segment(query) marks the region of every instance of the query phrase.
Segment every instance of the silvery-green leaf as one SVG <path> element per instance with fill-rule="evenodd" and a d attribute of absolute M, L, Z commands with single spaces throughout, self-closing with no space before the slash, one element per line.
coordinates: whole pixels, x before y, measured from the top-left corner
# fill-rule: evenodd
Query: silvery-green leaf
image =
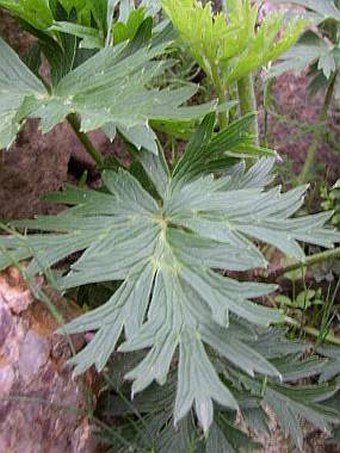
<path fill-rule="evenodd" d="M 230 381 L 221 378 L 217 359 L 226 364 L 230 374 L 237 370 L 257 388 L 257 376 L 261 375 L 278 380 L 280 373 L 272 360 L 280 349 L 289 352 L 301 347 L 294 344 L 290 348 L 273 334 L 264 341 L 263 330 L 272 323 L 282 322 L 282 312 L 254 302 L 253 298 L 265 296 L 276 289 L 275 285 L 253 282 L 241 282 L 223 275 L 224 269 L 245 270 L 266 265 L 266 261 L 251 239 L 253 237 L 272 244 L 300 259 L 304 257 L 298 240 L 329 246 L 339 238 L 339 234 L 323 226 L 329 217 L 328 213 L 299 217 L 293 216 L 301 207 L 306 187 L 301 187 L 282 193 L 280 188 L 265 190 L 264 185 L 269 182 L 272 160 L 262 159 L 247 171 L 243 165 L 225 168 L 220 177 L 205 173 L 201 176 L 192 170 L 197 163 L 194 150 L 196 136 L 187 147 L 191 158 L 183 158 L 188 171 L 172 176 L 161 151 L 158 155 L 145 151 L 137 154 L 146 176 L 157 191 L 149 191 L 126 169 L 103 171 L 103 189 L 97 190 L 68 187 L 64 193 L 54 194 L 48 198 L 73 206 L 61 214 L 16 222 L 16 226 L 36 231 L 22 236 L 0 236 L 1 264 L 5 268 L 9 263 L 32 258 L 27 271 L 31 274 L 42 272 L 75 252 L 82 253 L 56 283 L 61 290 L 91 283 L 119 281 L 119 288 L 105 304 L 77 318 L 63 328 L 65 333 L 95 331 L 94 339 L 72 359 L 78 373 L 94 364 L 101 371 L 113 351 L 144 351 L 142 360 L 128 373 L 134 394 L 147 388 L 153 381 L 163 385 L 177 362 L 178 386 L 173 416 L 177 422 L 193 407 L 203 429 L 207 431 L 213 420 L 214 402 L 234 410 L 239 406 Z M 216 145 L 212 117 L 208 117 L 199 133 L 208 148 Z M 243 128 L 242 122 L 237 122 L 241 134 Z M 282 399 L 275 395 L 273 404 Z M 309 416 L 319 422 L 314 412 Z M 229 136 L 235 134 L 235 124 Z M 288 419 L 291 413 L 281 415 Z"/>
<path fill-rule="evenodd" d="M 17 119 L 17 113 L 24 101 L 26 97 L 35 96 L 41 99 L 47 98 L 48 94 L 43 84 L 29 69 L 20 59 L 16 53 L 0 38 L 0 59 L 1 63 L 0 68 L 0 149 L 10 146 L 21 126 Z"/>

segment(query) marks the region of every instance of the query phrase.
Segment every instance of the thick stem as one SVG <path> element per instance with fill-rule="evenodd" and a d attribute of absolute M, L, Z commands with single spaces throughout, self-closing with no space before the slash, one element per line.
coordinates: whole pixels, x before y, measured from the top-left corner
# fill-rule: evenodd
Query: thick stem
<path fill-rule="evenodd" d="M 319 117 L 319 126 L 317 130 L 314 135 L 314 138 L 310 146 L 307 151 L 307 155 L 303 166 L 298 179 L 298 183 L 301 184 L 308 182 L 310 175 L 311 170 L 315 159 L 317 150 L 322 139 L 324 134 L 325 128 L 320 126 L 326 122 L 328 116 L 328 112 L 333 96 L 337 74 L 336 71 L 330 80 Z"/>
<path fill-rule="evenodd" d="M 306 267 L 320 263 L 328 260 L 340 258 L 340 247 L 338 247 L 333 249 L 322 252 L 306 257 L 305 262 L 297 262 L 277 269 L 268 274 L 268 280 L 272 281 L 288 272 L 294 271 L 303 267 Z"/>
<path fill-rule="evenodd" d="M 255 93 L 253 76 L 254 75 L 250 74 L 237 82 L 241 116 L 251 112 L 256 112 L 257 110 L 256 100 Z M 257 118 L 255 115 L 250 128 L 250 131 L 254 137 L 254 144 L 259 145 L 259 135 Z"/>
<path fill-rule="evenodd" d="M 215 87 L 217 93 L 218 101 L 218 105 L 221 106 L 226 105 L 227 100 L 225 87 L 224 87 L 220 77 L 219 76 L 217 67 L 212 67 L 211 70 L 211 77 Z M 224 111 L 220 111 L 222 112 L 218 112 L 218 122 L 221 130 L 227 127 L 228 123 L 228 114 Z"/>
<path fill-rule="evenodd" d="M 66 117 L 69 123 L 75 133 L 87 152 L 91 156 L 98 166 L 98 167 L 102 167 L 104 160 L 103 156 L 101 154 L 86 134 L 80 131 L 80 122 L 75 114 L 71 114 Z"/>

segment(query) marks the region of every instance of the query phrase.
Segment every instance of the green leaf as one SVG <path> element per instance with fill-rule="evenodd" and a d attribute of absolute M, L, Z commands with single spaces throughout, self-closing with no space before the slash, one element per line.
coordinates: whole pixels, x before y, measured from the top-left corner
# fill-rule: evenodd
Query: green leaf
<path fill-rule="evenodd" d="M 329 77 L 334 67 L 334 59 L 331 53 L 332 49 L 325 41 L 316 34 L 312 32 L 306 33 L 292 49 L 282 55 L 277 63 L 273 65 L 269 73 L 269 77 L 276 77 L 288 70 L 298 73 L 305 69 L 307 66 L 312 64 L 317 61 L 318 67 L 323 70 L 325 76 Z"/>
<path fill-rule="evenodd" d="M 300 422 L 302 417 L 321 429 L 329 429 L 330 423 L 335 423 L 340 421 L 340 412 L 320 403 L 327 399 L 336 391 L 328 386 L 322 387 L 313 386 L 307 387 L 289 387 L 284 385 L 272 384 L 266 390 L 265 397 L 265 401 L 271 408 L 279 418 L 281 427 L 286 435 L 290 435 L 295 444 L 301 449 L 303 442 L 303 435 Z"/>
<path fill-rule="evenodd" d="M 119 21 L 115 23 L 112 29 L 113 39 L 114 44 L 120 43 L 126 40 L 132 40 L 135 36 L 138 29 L 144 20 L 145 16 L 145 12 L 143 8 L 139 8 L 131 11 L 128 17 L 126 24 L 123 22 L 119 22 Z"/>
<path fill-rule="evenodd" d="M 286 331 L 283 329 L 274 328 L 276 329 L 271 328 L 264 331 L 260 331 L 258 334 L 258 338 L 254 340 L 252 344 L 253 344 L 256 350 L 268 359 L 273 359 L 279 357 L 295 354 L 299 354 L 300 355 L 307 352 L 309 346 L 299 341 L 295 340 L 288 340 L 285 336 Z"/>
<path fill-rule="evenodd" d="M 340 12 L 338 8 L 334 5 L 334 0 L 295 0 L 292 2 L 289 0 L 270 0 L 274 3 L 281 4 L 287 3 L 296 5 L 304 7 L 309 9 L 315 12 L 323 18 L 321 19 L 332 18 L 340 21 Z"/>
<path fill-rule="evenodd" d="M 280 12 L 267 15 L 261 26 L 257 26 L 254 34 L 258 9 L 258 5 L 252 3 L 248 0 L 240 2 L 228 2 L 227 21 L 223 13 L 212 15 L 210 1 L 204 5 L 195 0 L 162 0 L 163 7 L 183 40 L 188 46 L 193 57 L 215 84 L 219 83 L 225 88 L 275 59 L 295 43 L 307 22 L 303 19 L 295 17 L 286 25 L 284 19 L 284 14 Z"/>
<path fill-rule="evenodd" d="M 288 356 L 278 359 L 274 361 L 275 365 L 280 372 L 282 376 L 282 380 L 285 382 L 296 381 L 300 379 L 304 379 L 315 376 L 320 375 L 327 366 L 329 360 L 321 359 L 317 355 L 301 361 L 299 356 L 288 355 Z"/>
<path fill-rule="evenodd" d="M 323 367 L 320 378 L 320 382 L 325 382 L 339 375 L 340 375 L 340 351 L 338 346 L 332 345 L 325 345 L 318 348 L 317 352 L 323 356 L 328 358 L 327 364 Z"/>
<path fill-rule="evenodd" d="M 21 126 L 17 119 L 17 112 L 24 102 L 27 97 L 35 96 L 40 99 L 46 99 L 48 94 L 43 84 L 28 68 L 19 58 L 11 48 L 0 38 L 0 58 L 1 62 L 0 75 L 0 149 L 10 146 Z"/>
<path fill-rule="evenodd" d="M 178 388 L 175 405 L 174 413 L 177 420 L 183 417 L 194 403 L 197 416 L 201 425 L 206 432 L 213 420 L 213 408 L 212 399 L 221 404 L 236 410 L 238 406 L 236 401 L 226 386 L 223 385 L 212 365 L 200 341 L 191 335 L 187 335 L 183 339 L 180 349 L 179 360 L 179 369 Z"/>
<path fill-rule="evenodd" d="M 81 25 L 68 22 L 58 21 L 48 28 L 51 31 L 55 31 L 70 34 L 82 38 L 81 47 L 91 49 L 96 48 L 100 48 L 104 47 L 104 39 L 96 28 L 89 27 Z"/>
<path fill-rule="evenodd" d="M 290 306 L 292 305 L 292 301 L 290 297 L 283 295 L 278 295 L 275 297 L 275 301 L 279 303 L 281 305 L 286 306 Z"/>
<path fill-rule="evenodd" d="M 207 453 L 221 452 L 222 453 L 244 451 L 255 451 L 261 447 L 261 444 L 252 440 L 242 431 L 238 427 L 234 425 L 226 414 L 220 411 L 217 416 L 216 424 L 212 426 L 212 438 L 208 439 L 206 450 Z M 210 444 L 216 435 L 217 433 L 217 438 L 215 438 L 215 444 Z M 217 429 L 219 433 L 213 432 Z"/>
<path fill-rule="evenodd" d="M 307 308 L 311 305 L 312 302 L 311 302 L 314 297 L 316 292 L 314 290 L 310 289 L 309 290 L 303 291 L 298 294 L 295 301 L 294 305 L 298 308 L 306 309 Z"/>
<path fill-rule="evenodd" d="M 303 427 L 302 418 L 308 421 L 321 429 L 329 429 L 331 424 L 340 422 L 340 413 L 336 407 L 333 407 L 332 400 L 337 391 L 336 385 L 325 384 L 321 385 L 295 385 L 281 384 L 269 378 L 264 387 L 260 380 L 255 381 L 236 373 L 235 378 L 239 382 L 243 382 L 244 386 L 250 391 L 252 395 L 264 396 L 263 402 L 273 411 L 277 418 L 284 434 L 290 437 L 295 446 L 301 449 L 303 442 Z M 277 361 L 274 361 L 275 364 L 286 361 L 286 365 L 292 369 L 288 373 L 287 378 L 305 378 L 319 373 L 325 363 L 323 360 L 320 365 L 315 357 L 299 362 L 298 359 L 292 359 L 297 368 L 297 372 L 295 374 L 291 361 L 292 357 Z M 313 373 L 313 366 L 317 367 Z"/>
<path fill-rule="evenodd" d="M 42 30 L 47 28 L 51 25 L 53 21 L 53 16 L 49 4 L 48 0 L 0 0 L 0 7 L 7 9 L 21 19 L 28 23 L 33 27 L 37 29 Z"/>
<path fill-rule="evenodd" d="M 263 185 L 269 183 L 272 160 L 262 159 L 246 172 L 240 164 L 218 177 L 192 175 L 196 164 L 194 145 L 199 142 L 196 136 L 188 146 L 187 173 L 172 176 L 160 152 L 159 156 L 143 151 L 139 161 L 158 193 L 155 199 L 127 170 L 103 171 L 103 182 L 107 191 L 96 191 L 78 188 L 68 188 L 65 193 L 54 196 L 54 200 L 75 205 L 63 213 L 16 224 L 43 232 L 19 236 L 0 236 L 0 245 L 4 257 L 1 264 L 5 267 L 11 259 L 16 261 L 33 257 L 28 269 L 29 275 L 44 270 L 76 251 L 82 251 L 81 256 L 72 264 L 69 272 L 57 281 L 62 290 L 86 284 L 110 281 L 120 281 L 120 287 L 105 304 L 72 321 L 61 330 L 66 333 L 96 331 L 93 341 L 71 359 L 79 374 L 93 364 L 101 371 L 114 349 L 124 352 L 143 350 L 145 355 L 136 367 L 128 372 L 127 378 L 133 380 L 132 393 L 141 392 L 154 381 L 164 386 L 173 363 L 178 361 L 178 385 L 173 416 L 176 421 L 182 420 L 193 405 L 202 428 L 207 431 L 213 420 L 213 401 L 234 410 L 239 406 L 231 385 L 221 380 L 211 350 L 226 362 L 230 370 L 237 369 L 254 379 L 258 375 L 278 377 L 280 373 L 268 359 L 280 348 L 289 350 L 283 341 L 270 340 L 274 351 L 268 350 L 268 344 L 256 339 L 256 330 L 282 320 L 281 312 L 255 303 L 251 299 L 263 296 L 274 290 L 276 286 L 253 282 L 240 282 L 223 276 L 218 269 L 245 270 L 266 264 L 263 256 L 250 240 L 249 235 L 260 238 L 302 258 L 303 254 L 296 241 L 301 240 L 329 245 L 340 236 L 323 226 L 329 215 L 325 214 L 293 218 L 294 213 L 300 208 L 305 188 L 296 188 L 282 195 L 279 189 L 264 190 Z M 209 117 L 204 120 L 205 128 L 199 132 L 206 147 L 213 149 L 216 143 L 212 130 L 214 122 Z M 236 125 L 230 125 L 234 135 Z M 238 123 L 241 134 L 243 123 Z"/>
<path fill-rule="evenodd" d="M 206 118 L 193 136 L 185 154 L 180 158 L 175 167 L 173 174 L 176 177 L 191 178 L 196 175 L 210 174 L 225 168 L 227 164 L 232 162 L 234 157 L 239 157 L 243 149 L 245 157 L 254 157 L 265 154 L 273 156 L 276 154 L 271 150 L 264 150 L 259 147 L 253 146 L 253 138 L 249 132 L 249 127 L 254 117 L 254 114 L 249 114 L 230 124 L 229 127 L 216 134 L 213 134 L 213 129 L 215 122 L 215 116 L 211 114 Z M 234 103 L 230 103 L 228 106 L 232 107 Z"/>
<path fill-rule="evenodd" d="M 251 72 L 253 72 L 270 62 L 275 60 L 295 43 L 306 24 L 305 21 L 298 17 L 290 21 L 284 28 L 284 16 L 280 13 L 274 13 L 267 16 L 253 39 L 247 48 L 235 62 L 227 67 L 226 85 L 229 85 L 235 81 L 239 80 Z M 277 34 L 280 31 L 283 35 L 277 40 Z"/>
<path fill-rule="evenodd" d="M 8 46 L 1 40 L 0 45 L 2 61 L 6 62 L 6 69 L 2 70 L 0 79 L 1 113 L 4 119 L 2 133 L 4 137 L 0 143 L 0 146 L 8 146 L 14 138 L 20 123 L 27 117 L 41 118 L 41 131 L 47 132 L 71 113 L 80 114 L 82 130 L 85 132 L 112 124 L 139 149 L 143 147 L 156 154 L 157 150 L 154 132 L 147 127 L 149 119 L 173 120 L 182 119 L 189 120 L 201 117 L 214 108 L 212 103 L 193 107 L 179 107 L 196 92 L 197 87 L 193 85 L 176 90 L 166 89 L 162 90 L 146 88 L 154 77 L 162 73 L 169 62 L 152 60 L 163 52 L 168 43 L 155 47 L 143 47 L 138 50 L 134 49 L 135 41 L 112 48 L 105 48 L 63 77 L 56 85 L 51 94 L 48 94 L 42 83 L 31 73 Z"/>

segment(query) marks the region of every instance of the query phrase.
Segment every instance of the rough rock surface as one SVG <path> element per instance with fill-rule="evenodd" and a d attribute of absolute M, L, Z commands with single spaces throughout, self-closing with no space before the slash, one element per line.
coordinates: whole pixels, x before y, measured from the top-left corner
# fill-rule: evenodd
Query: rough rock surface
<path fill-rule="evenodd" d="M 55 207 L 41 201 L 41 196 L 47 192 L 59 189 L 63 181 L 67 180 L 67 169 L 72 147 L 72 137 L 66 124 L 58 125 L 50 134 L 42 135 L 38 130 L 38 121 L 29 121 L 25 128 L 9 151 L 3 150 L 0 166 L 0 217 L 7 219 L 29 217 L 38 212 L 46 214 L 54 211 Z M 61 145 L 56 147 L 57 139 Z"/>
<path fill-rule="evenodd" d="M 57 323 L 46 306 L 41 302 L 35 300 L 16 269 L 10 267 L 6 272 L 0 273 L 0 452 L 13 453 L 90 453 L 96 451 L 96 445 L 86 411 L 90 410 L 87 399 L 92 382 L 90 373 L 83 379 L 72 377 L 72 370 L 66 361 L 71 354 L 67 339 L 53 333 L 57 327 Z M 70 310 L 60 306 L 61 301 L 53 300 L 66 319 L 75 316 L 75 309 Z M 80 336 L 71 339 L 75 349 L 81 347 L 83 340 Z M 36 280 L 36 285 L 41 285 L 42 281 Z"/>
<path fill-rule="evenodd" d="M 46 203 L 42 198 L 44 194 L 61 189 L 64 182 L 70 182 L 80 177 L 86 168 L 89 172 L 89 176 L 95 176 L 94 161 L 89 157 L 72 130 L 66 122 L 60 124 L 47 134 L 42 134 L 39 130 L 39 120 L 29 120 L 15 142 L 8 151 L 0 150 L 0 219 L 15 219 L 31 217 L 37 214 L 48 214 L 55 213 L 61 209 L 53 203 Z M 89 136 L 105 155 L 109 154 L 111 145 L 108 139 L 99 131 L 94 131 Z"/>

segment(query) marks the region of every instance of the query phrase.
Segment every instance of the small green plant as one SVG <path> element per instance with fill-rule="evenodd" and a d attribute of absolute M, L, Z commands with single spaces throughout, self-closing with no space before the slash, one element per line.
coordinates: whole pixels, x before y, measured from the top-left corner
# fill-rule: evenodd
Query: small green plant
<path fill-rule="evenodd" d="M 321 208 L 326 211 L 332 210 L 335 213 L 331 219 L 331 223 L 336 226 L 340 226 L 340 179 L 330 189 L 326 186 L 322 186 L 320 189 L 320 195 L 322 200 L 321 204 Z"/>
<path fill-rule="evenodd" d="M 321 305 L 323 302 L 321 294 L 321 289 L 319 288 L 318 290 L 310 289 L 304 290 L 298 293 L 295 297 L 291 298 L 285 295 L 279 295 L 275 297 L 275 301 L 282 307 L 288 307 L 296 309 L 300 309 L 305 310 L 313 306 L 317 305 Z"/>

